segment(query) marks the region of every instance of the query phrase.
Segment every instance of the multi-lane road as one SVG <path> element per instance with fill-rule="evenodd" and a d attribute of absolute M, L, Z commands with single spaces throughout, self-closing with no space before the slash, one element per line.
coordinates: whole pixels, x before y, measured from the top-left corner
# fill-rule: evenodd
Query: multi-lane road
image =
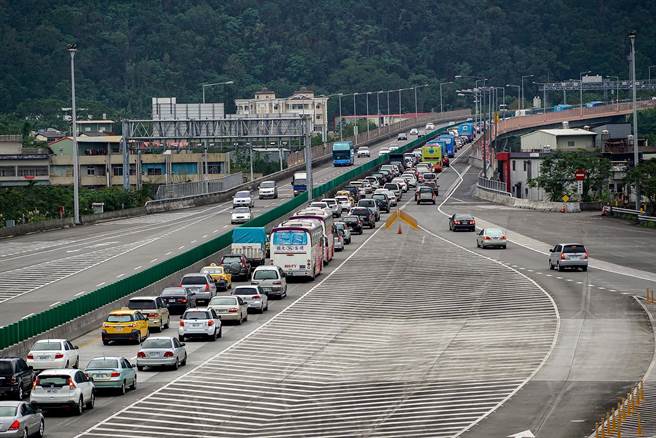
<path fill-rule="evenodd" d="M 406 193 L 403 209 L 417 219 L 421 227 L 416 231 L 405 228 L 402 235 L 380 228 L 356 237 L 315 282 L 290 284 L 288 299 L 271 302 L 270 312 L 250 316 L 246 325 L 225 327 L 224 338 L 214 343 L 188 342 L 189 365 L 177 371 L 140 372 L 138 389 L 125 396 L 101 396 L 94 409 L 79 417 L 56 416 L 47 418 L 50 437 L 281 436 L 507 436 L 529 429 L 538 437 L 587 436 L 594 422 L 615 399 L 645 373 L 654 352 L 652 328 L 633 296 L 652 285 L 656 270 L 640 258 L 654 236 L 592 215 L 540 214 L 493 205 L 470 196 L 477 172 L 461 160 L 441 175 L 438 207 L 411 203 Z M 496 224 L 508 230 L 511 240 L 507 250 L 477 250 L 473 233 L 448 232 L 447 214 L 466 211 L 475 214 L 479 225 Z M 583 240 L 593 254 L 589 272 L 554 272 L 547 269 L 545 249 L 559 240 Z M 210 237 L 226 205 L 169 215 L 161 225 L 174 221 L 192 224 L 172 237 L 194 234 L 176 242 L 177 247 L 199 240 L 197 231 Z M 83 366 L 92 357 L 106 355 L 136 356 L 137 345 L 103 346 L 96 331 L 73 340 L 81 348 Z M 158 226 L 136 218 L 105 225 L 114 235 Z M 634 245 L 611 247 L 602 229 L 612 227 L 614 240 L 621 243 L 623 234 Z M 147 243 L 140 265 L 164 254 L 162 249 L 149 253 Z M 319 178 L 330 178 L 333 167 L 319 169 Z M 177 225 L 170 224 L 157 233 L 173 231 Z M 175 335 L 175 325 L 164 333 Z M 112 269 L 110 260 L 101 270 Z"/>

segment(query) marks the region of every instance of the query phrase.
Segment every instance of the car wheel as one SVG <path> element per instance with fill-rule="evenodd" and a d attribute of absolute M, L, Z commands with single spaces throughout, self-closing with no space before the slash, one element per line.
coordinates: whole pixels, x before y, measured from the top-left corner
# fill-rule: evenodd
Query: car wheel
<path fill-rule="evenodd" d="M 583 272 L 585 272 L 589 269 L 588 268 L 587 266 L 583 266 L 582 269 Z"/>
<path fill-rule="evenodd" d="M 477 248 L 480 248 L 481 246 L 479 242 L 477 240 L 476 244 Z"/>
<path fill-rule="evenodd" d="M 244 320 L 243 315 L 240 314 L 240 317 L 237 322 L 237 325 L 241 325 L 242 324 Z"/>
<path fill-rule="evenodd" d="M 216 341 L 217 337 L 217 330 L 215 329 L 213 334 L 209 337 L 209 340 L 212 342 Z"/>
<path fill-rule="evenodd" d="M 17 394 L 16 393 L 18 401 L 19 400 L 23 400 L 24 396 L 24 391 L 22 385 L 23 384 L 19 384 Z"/>
<path fill-rule="evenodd" d="M 74 363 L 73 368 L 78 369 L 79 367 L 79 355 L 78 358 L 76 360 L 75 365 Z"/>
<path fill-rule="evenodd" d="M 86 408 L 90 410 L 94 408 L 95 404 L 95 392 L 92 391 L 90 400 L 89 401 L 86 405 Z"/>
<path fill-rule="evenodd" d="M 180 364 L 182 366 L 186 366 L 187 362 L 187 357 L 186 352 L 184 358 Z"/>
<path fill-rule="evenodd" d="M 507 247 L 508 246 L 504 245 L 503 244 L 502 249 L 506 249 Z"/>
<path fill-rule="evenodd" d="M 45 425 L 44 421 L 41 421 L 39 427 L 39 429 L 36 436 L 39 438 L 43 438 L 45 435 Z"/>
<path fill-rule="evenodd" d="M 145 367 L 141 365 L 137 365 L 138 372 L 139 371 L 143 371 Z"/>
<path fill-rule="evenodd" d="M 137 379 L 136 374 L 135 376 L 132 383 L 130 387 L 130 389 L 135 390 L 136 390 L 137 386 Z"/>
<path fill-rule="evenodd" d="M 166 324 L 164 326 L 165 329 L 168 329 L 170 326 L 170 315 L 169 318 L 167 320 Z"/>
<path fill-rule="evenodd" d="M 248 313 L 247 311 L 244 318 L 244 322 L 247 322 L 248 320 Z"/>
<path fill-rule="evenodd" d="M 75 415 L 82 415 L 82 414 L 84 410 L 84 404 L 83 399 L 84 398 L 80 397 L 77 404 L 74 407 L 75 411 Z"/>
<path fill-rule="evenodd" d="M 110 341 L 106 339 L 102 339 L 102 342 L 104 346 L 109 345 Z"/>
<path fill-rule="evenodd" d="M 127 387 L 125 379 L 122 383 L 121 388 L 120 387 L 119 391 L 121 395 L 125 395 L 127 391 Z"/>
<path fill-rule="evenodd" d="M 185 336 L 183 335 L 179 335 L 179 341 L 181 342 L 185 342 Z"/>
<path fill-rule="evenodd" d="M 549 263 L 549 270 L 554 270 L 553 264 L 552 264 L 550 260 L 549 259 L 548 265 Z"/>
<path fill-rule="evenodd" d="M 219 329 L 217 337 L 220 338 L 222 338 L 222 325 L 220 329 Z"/>
<path fill-rule="evenodd" d="M 559 272 L 561 271 L 561 268 L 558 262 L 557 264 L 556 264 L 554 269 Z"/>
<path fill-rule="evenodd" d="M 176 360 L 173 366 L 172 365 L 173 370 L 178 370 L 180 365 L 179 359 L 176 356 Z"/>

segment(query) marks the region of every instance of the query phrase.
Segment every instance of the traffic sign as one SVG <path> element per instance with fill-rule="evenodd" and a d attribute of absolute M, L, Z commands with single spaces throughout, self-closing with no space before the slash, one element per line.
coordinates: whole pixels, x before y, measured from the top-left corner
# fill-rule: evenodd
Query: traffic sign
<path fill-rule="evenodd" d="M 586 175 L 586 170 L 584 169 L 577 169 L 575 172 L 575 177 L 577 181 L 582 181 L 585 179 Z"/>
<path fill-rule="evenodd" d="M 565 195 L 563 195 L 561 199 L 564 201 L 562 202 L 568 202 L 570 198 L 569 197 L 566 193 Z"/>
<path fill-rule="evenodd" d="M 579 194 L 583 194 L 583 180 L 577 180 L 577 193 Z"/>
<path fill-rule="evenodd" d="M 417 221 L 411 216 L 403 211 L 399 209 L 391 213 L 387 219 L 384 226 L 388 229 L 397 221 L 401 221 L 411 226 L 412 228 L 417 229 L 418 227 Z"/>

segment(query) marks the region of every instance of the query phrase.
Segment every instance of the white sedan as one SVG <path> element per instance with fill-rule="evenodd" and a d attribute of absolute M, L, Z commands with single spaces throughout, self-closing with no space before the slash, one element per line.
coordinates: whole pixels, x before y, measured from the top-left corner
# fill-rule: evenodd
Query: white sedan
<path fill-rule="evenodd" d="M 390 203 L 390 207 L 395 206 L 398 204 L 397 198 L 393 191 L 387 189 L 381 188 L 382 189 L 377 189 L 374 193 L 374 194 L 378 194 L 380 193 L 385 194 L 388 198 Z"/>
<path fill-rule="evenodd" d="M 70 341 L 63 339 L 44 339 L 36 342 L 27 355 L 27 365 L 32 367 L 35 371 L 49 369 L 79 368 L 79 352 L 78 347 L 73 345 Z"/>
<path fill-rule="evenodd" d="M 384 154 L 389 154 L 390 150 L 389 148 L 382 148 L 379 152 L 379 156 L 386 155 Z"/>
<path fill-rule="evenodd" d="M 231 224 L 236 224 L 245 223 L 251 220 L 252 216 L 250 207 L 238 207 L 233 210 L 231 217 Z"/>
<path fill-rule="evenodd" d="M 363 157 L 370 157 L 370 151 L 368 147 L 364 146 L 361 147 L 357 149 L 357 156 L 358 158 Z"/>

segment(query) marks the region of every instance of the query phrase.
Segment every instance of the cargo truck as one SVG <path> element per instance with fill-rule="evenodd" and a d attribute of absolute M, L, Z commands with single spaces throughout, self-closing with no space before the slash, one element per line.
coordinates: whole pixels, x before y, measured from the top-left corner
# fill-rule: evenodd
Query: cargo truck
<path fill-rule="evenodd" d="M 266 246 L 267 240 L 266 229 L 263 227 L 238 227 L 233 229 L 231 249 L 230 253 L 243 255 L 248 259 L 252 266 L 256 266 L 264 264 L 266 260 Z"/>

